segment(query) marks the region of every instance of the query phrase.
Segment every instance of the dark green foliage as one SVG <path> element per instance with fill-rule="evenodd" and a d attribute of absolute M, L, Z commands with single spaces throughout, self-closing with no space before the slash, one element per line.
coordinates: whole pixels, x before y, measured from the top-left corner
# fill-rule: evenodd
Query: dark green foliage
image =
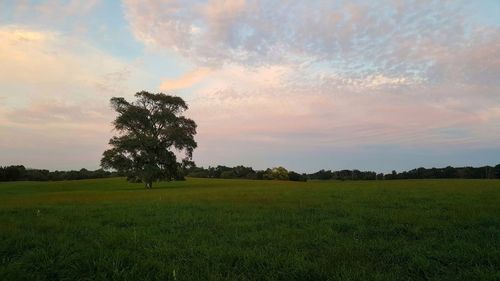
<path fill-rule="evenodd" d="M 333 174 L 331 170 L 326 171 L 323 169 L 315 173 L 309 175 L 310 180 L 311 179 L 324 180 L 332 179 L 333 178 Z"/>
<path fill-rule="evenodd" d="M 23 179 L 25 178 L 26 170 L 24 166 L 20 165 L 15 165 L 11 166 L 3 167 L 3 171 L 4 181 L 14 181 L 18 180 Z"/>
<path fill-rule="evenodd" d="M 333 180 L 331 179 L 338 180 L 374 180 L 378 179 L 377 174 L 371 171 L 347 170 L 334 171 L 326 170 L 320 170 L 320 171 L 308 175 L 308 179 L 323 180 Z"/>
<path fill-rule="evenodd" d="M 147 188 L 151 188 L 154 181 L 165 180 L 183 179 L 183 162 L 191 160 L 193 151 L 198 146 L 193 137 L 196 133 L 196 122 L 181 115 L 189 108 L 182 98 L 161 93 L 155 94 L 143 91 L 136 94 L 137 101 L 131 103 L 120 97 L 115 97 L 111 99 L 112 108 L 119 114 L 113 123 L 119 135 L 112 138 L 109 142 L 111 149 L 106 150 L 101 161 L 101 166 L 106 169 L 114 169 L 127 176 L 128 180 L 134 182 L 142 181 Z M 185 157 L 181 163 L 177 162 L 177 158 L 174 151 L 183 152 Z"/>
<path fill-rule="evenodd" d="M 318 180 L 378 180 L 409 179 L 428 179 L 453 178 L 476 179 L 500 179 L 500 164 L 494 167 L 488 166 L 474 168 L 470 167 L 455 168 L 450 166 L 443 168 L 430 168 L 432 169 L 420 168 L 398 173 L 395 171 L 389 174 L 377 173 L 371 171 L 349 170 L 332 171 L 323 169 L 314 173 L 301 175 L 292 171 L 288 171 L 282 167 L 255 171 L 250 167 L 238 166 L 234 167 L 220 166 L 206 168 L 193 166 L 185 171 L 186 175 L 197 178 L 224 178 L 241 179 L 274 180 L 274 179 L 295 181 Z"/>
<path fill-rule="evenodd" d="M 317 172 L 309 174 L 299 174 L 293 171 L 288 171 L 288 180 L 295 181 L 306 181 L 307 179 L 320 180 L 372 180 L 415 179 L 463 178 L 474 179 L 500 179 L 500 164 L 494 167 L 488 166 L 475 168 L 471 167 L 455 168 L 450 166 L 443 168 L 433 168 L 429 169 L 421 168 L 411 170 L 398 173 L 395 171 L 389 174 L 376 174 L 375 172 L 354 170 L 343 170 L 339 171 L 321 170 Z M 250 167 L 240 166 L 233 167 L 221 166 L 205 168 L 196 166 L 194 162 L 184 159 L 182 163 L 177 163 L 177 172 L 174 179 L 183 180 L 185 175 L 195 178 L 219 178 L 267 180 L 278 179 L 273 173 L 273 169 L 259 170 L 254 170 Z M 44 181 L 86 179 L 101 178 L 125 175 L 118 173 L 112 173 L 101 169 L 93 171 L 82 169 L 78 171 L 57 171 L 51 172 L 47 170 L 33 169 L 27 169 L 21 165 L 0 167 L 0 181 L 14 181 L 23 180 Z M 132 182 L 141 182 L 143 181 L 139 178 L 133 176 L 128 179 Z M 286 177 L 281 177 L 281 180 L 286 180 Z"/>
<path fill-rule="evenodd" d="M 223 171 L 220 176 L 220 178 L 225 179 L 227 179 L 236 178 L 235 173 L 234 175 L 233 171 Z"/>
<path fill-rule="evenodd" d="M 216 167 L 209 167 L 208 172 L 209 178 L 221 178 L 222 173 L 227 172 L 231 170 L 232 170 L 232 168 L 224 166 L 220 166 L 220 165 Z"/>
<path fill-rule="evenodd" d="M 70 180 L 89 179 L 93 179 L 111 177 L 115 177 L 118 175 L 114 173 L 100 169 L 93 171 L 82 169 L 78 171 L 73 170 L 69 171 L 52 171 L 40 169 L 28 169 L 21 165 L 14 165 L 12 166 L 0 167 L 0 181 L 51 181 Z"/>
<path fill-rule="evenodd" d="M 302 174 L 302 175 L 297 173 L 293 171 L 289 171 L 288 174 L 288 179 L 291 181 L 307 181 L 307 176 L 306 174 Z"/>
<path fill-rule="evenodd" d="M 402 280 L 470 280 L 491 281 L 500 279 L 500 182 L 496 180 L 317 181 L 301 182 L 201 179 L 189 179 L 184 182 L 163 182 L 150 192 L 141 192 L 142 185 L 128 183 L 121 179 L 92 180 L 56 182 L 18 182 L 0 183 L 0 280 L 51 280 L 263 280 L 310 281 L 337 280 L 383 281 Z"/>
<path fill-rule="evenodd" d="M 303 181 L 307 181 L 307 174 L 299 174 L 293 171 L 289 171 L 282 167 L 276 167 L 271 169 L 261 170 L 257 170 L 257 171 L 250 167 L 246 167 L 241 165 L 233 167 L 221 166 L 205 168 L 201 167 L 197 167 L 193 164 L 190 168 L 185 170 L 185 174 L 190 177 L 199 178 L 211 178 L 234 179 L 242 179 L 265 180 L 280 180 Z"/>
<path fill-rule="evenodd" d="M 449 166 L 444 168 L 432 168 L 428 169 L 423 167 L 407 171 L 399 172 L 393 171 L 389 174 L 377 174 L 371 171 L 347 170 L 333 171 L 327 170 L 323 170 L 307 175 L 308 179 L 321 180 L 375 180 L 414 179 L 449 179 L 453 178 L 474 179 L 500 179 L 500 165 L 493 167 L 489 166 L 479 167 L 459 167 L 457 168 Z"/>
<path fill-rule="evenodd" d="M 477 167 L 457 167 L 457 168 L 449 166 L 444 168 L 432 168 L 428 169 L 423 167 L 415 169 L 409 171 L 405 171 L 398 173 L 394 171 L 390 174 L 385 175 L 385 179 L 429 179 L 452 178 L 475 179 L 491 179 L 500 178 L 500 165 L 493 167 L 489 166 Z"/>
<path fill-rule="evenodd" d="M 277 167 L 270 169 L 266 169 L 265 174 L 264 172 L 263 178 L 267 180 L 288 180 L 288 172 L 285 168 L 281 167 Z"/>

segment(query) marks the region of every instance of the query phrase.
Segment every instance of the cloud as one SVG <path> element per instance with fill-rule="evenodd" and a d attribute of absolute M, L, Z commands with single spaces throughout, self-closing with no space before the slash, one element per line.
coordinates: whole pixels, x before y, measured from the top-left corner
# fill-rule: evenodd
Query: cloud
<path fill-rule="evenodd" d="M 17 163 L 19 155 L 37 155 L 36 167 L 47 167 L 41 162 L 44 158 L 48 166 L 61 168 L 68 167 L 96 167 L 101 153 L 106 147 L 107 138 L 111 135 L 111 122 L 114 117 L 109 106 L 109 99 L 113 96 L 130 96 L 140 88 L 140 79 L 144 77 L 140 69 L 135 68 L 133 63 L 126 62 L 109 55 L 78 38 L 52 31 L 23 26 L 0 26 L 0 83 L 2 87 L 2 101 L 0 108 L 0 147 L 2 151 L 2 164 Z M 78 160 L 69 156 L 76 153 L 84 156 Z M 84 148 L 84 153 L 75 152 L 77 147 Z M 62 155 L 55 163 L 52 155 Z M 7 151 L 19 153 L 3 153 Z"/>
<path fill-rule="evenodd" d="M 34 23 L 48 21 L 36 28 L 23 26 L 0 26 L 0 83 L 4 89 L 0 116 L 1 146 L 13 151 L 22 146 L 12 140 L 22 137 L 22 145 L 35 153 L 38 140 L 57 143 L 51 153 L 63 146 L 69 154 L 73 143 L 85 148 L 97 160 L 109 133 L 110 112 L 106 105 L 110 96 L 129 96 L 139 89 L 157 89 L 182 95 L 190 105 L 189 113 L 199 124 L 197 159 L 203 164 L 222 164 L 224 160 L 267 159 L 273 163 L 298 151 L 294 160 L 306 159 L 308 150 L 322 151 L 318 157 L 330 157 L 328 151 L 353 151 L 361 147 L 399 147 L 401 152 L 414 148 L 444 151 L 497 146 L 500 135 L 500 94 L 500 28 L 479 20 L 466 3 L 453 1 L 291 1 L 154 0 L 140 1 L 124 0 L 123 10 L 134 38 L 146 47 L 144 53 L 151 57 L 158 55 L 157 64 L 176 62 L 179 69 L 188 69 L 178 76 L 154 66 L 147 69 L 139 63 L 125 62 L 110 55 L 78 37 L 78 29 L 61 27 L 66 33 L 42 28 L 79 18 L 79 22 L 88 20 L 83 14 L 92 12 L 100 2 L 70 1 L 59 7 L 57 1 L 17 7 L 17 13 L 27 15 L 37 9 L 44 18 Z M 388 155 L 398 153 L 384 150 Z M 61 15 L 62 21 L 54 13 Z"/>
<path fill-rule="evenodd" d="M 500 29 L 494 26 L 485 26 L 469 15 L 467 5 L 451 1 L 280 1 L 150 1 L 146 4 L 124 0 L 124 9 L 134 36 L 154 51 L 176 52 L 194 65 L 195 70 L 176 80 L 167 80 L 177 89 L 200 85 L 191 89 L 190 101 L 192 114 L 199 123 L 200 152 L 206 161 L 221 146 L 233 150 L 226 153 L 239 155 L 241 146 L 257 151 L 258 147 L 294 150 L 314 147 L 329 148 L 386 145 L 412 147 L 439 147 L 443 149 L 464 146 L 495 146 L 500 136 L 496 104 L 500 104 L 500 62 Z M 200 80 L 198 68 L 209 69 Z"/>
<path fill-rule="evenodd" d="M 206 1 L 150 1 L 146 4 L 133 1 L 125 1 L 124 8 L 135 36 L 146 44 L 176 50 L 194 60 L 209 63 L 232 62 L 251 64 L 266 64 L 280 62 L 326 60 L 337 63 L 348 63 L 361 60 L 370 60 L 400 65 L 396 62 L 388 60 L 385 55 L 404 51 L 406 59 L 402 64 L 409 64 L 411 59 L 423 59 L 418 49 L 429 40 L 446 46 L 450 44 L 447 40 L 459 39 L 463 32 L 449 32 L 462 27 L 461 17 L 447 3 L 424 1 L 400 5 L 387 1 L 378 2 L 360 1 L 316 1 L 306 3 L 302 1 L 273 2 L 267 1 L 226 1 L 222 0 Z"/>
<path fill-rule="evenodd" d="M 152 48 L 175 51 L 195 63 L 206 66 L 220 66 L 224 64 L 236 64 L 248 67 L 279 64 L 307 65 L 314 67 L 320 65 L 337 74 L 361 79 L 379 77 L 394 79 L 419 80 L 448 79 L 449 69 L 443 74 L 443 65 L 451 65 L 452 69 L 460 68 L 461 54 L 470 59 L 463 69 L 473 64 L 480 65 L 487 59 L 481 56 L 473 62 L 473 56 L 467 56 L 473 42 L 487 46 L 497 43 L 500 36 L 498 28 L 492 28 L 488 31 L 467 17 L 467 6 L 449 1 L 418 1 L 412 2 L 386 1 L 375 2 L 367 1 L 315 1 L 311 2 L 295 1 L 278 2 L 266 1 L 226 1 L 222 0 L 202 1 L 158 1 L 150 0 L 146 3 L 124 0 L 124 9 L 132 31 L 136 38 Z M 463 70 L 464 79 L 474 79 L 478 76 L 487 77 L 489 82 L 497 69 L 486 70 L 486 75 L 476 67 L 468 71 Z M 486 52 L 490 58 L 497 55 L 490 50 Z"/>
<path fill-rule="evenodd" d="M 110 69 L 115 71 L 124 67 L 122 62 L 87 44 L 72 37 L 68 37 L 52 31 L 43 31 L 17 26 L 2 26 L 0 30 L 0 58 L 2 62 L 0 69 L 0 82 L 6 87 L 16 87 L 20 85 L 31 87 L 35 86 L 42 91 L 38 93 L 33 91 L 30 95 L 42 95 L 44 87 L 59 87 L 59 92 L 52 94 L 62 95 L 66 92 L 72 92 L 80 90 L 74 86 L 85 84 L 90 87 L 99 82 Z"/>
<path fill-rule="evenodd" d="M 63 127 L 64 126 L 72 126 L 85 124 L 101 126 L 109 122 L 109 112 L 104 104 L 100 107 L 86 103 L 81 103 L 77 105 L 70 101 L 65 101 L 49 98 L 45 98 L 32 102 L 25 107 L 18 108 L 14 110 L 5 110 L 5 118 L 11 124 L 29 126 L 38 126 L 42 125 L 46 126 L 55 125 Z"/>
<path fill-rule="evenodd" d="M 221 142 L 245 142 L 251 140 L 260 140 L 260 145 L 275 144 L 284 147 L 304 146 L 315 147 L 342 146 L 355 146 L 379 143 L 396 145 L 401 144 L 416 146 L 461 144 L 466 143 L 475 144 L 479 142 L 493 144 L 500 133 L 496 132 L 494 137 L 485 137 L 489 132 L 474 129 L 481 124 L 491 125 L 496 119 L 484 119 L 482 112 L 492 100 L 486 99 L 478 103 L 481 107 L 474 111 L 464 110 L 461 106 L 441 105 L 442 100 L 432 100 L 432 94 L 420 93 L 422 99 L 417 99 L 412 95 L 401 95 L 397 92 L 372 92 L 363 94 L 351 92 L 342 92 L 333 94 L 309 93 L 302 90 L 295 91 L 291 88 L 277 89 L 263 89 L 247 93 L 240 89 L 229 88 L 210 94 L 201 94 L 191 101 L 194 120 L 199 120 L 200 138 L 219 146 Z M 451 141 L 447 135 L 439 134 L 438 128 L 462 128 L 468 133 Z M 489 117 L 495 117 L 493 111 Z"/>
<path fill-rule="evenodd" d="M 81 17 L 95 9 L 100 4 L 101 0 L 90 0 L 86 1 L 72 0 L 50 0 L 48 1 L 43 1 L 39 3 L 27 1 L 16 1 L 13 10 L 15 14 L 34 14 L 42 20 L 49 21 L 60 21 L 70 17 L 74 19 L 77 17 Z"/>
<path fill-rule="evenodd" d="M 211 72 L 209 68 L 199 68 L 185 74 L 180 77 L 176 79 L 168 79 L 162 82 L 159 89 L 166 91 L 170 91 L 183 89 L 192 87 L 193 86 L 201 81 Z"/>

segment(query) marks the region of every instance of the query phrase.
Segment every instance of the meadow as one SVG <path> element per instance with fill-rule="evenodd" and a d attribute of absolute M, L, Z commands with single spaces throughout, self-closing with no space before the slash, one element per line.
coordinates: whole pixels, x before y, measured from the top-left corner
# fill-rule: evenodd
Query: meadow
<path fill-rule="evenodd" d="M 337 280 L 500 280 L 500 180 L 416 180 L 372 181 L 317 181 L 301 182 L 203 179 L 157 183 L 151 191 L 144 190 L 142 184 L 131 184 L 120 178 L 51 182 L 22 182 L 0 183 L 0 280 Z"/>

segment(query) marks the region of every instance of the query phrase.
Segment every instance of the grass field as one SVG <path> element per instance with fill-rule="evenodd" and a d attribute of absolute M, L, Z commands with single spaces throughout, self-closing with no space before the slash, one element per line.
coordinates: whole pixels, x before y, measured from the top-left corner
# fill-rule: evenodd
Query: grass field
<path fill-rule="evenodd" d="M 190 179 L 184 182 L 159 183 L 152 191 L 145 191 L 141 184 L 129 184 L 123 179 L 108 179 L 56 182 L 28 182 L 0 183 L 0 280 L 337 280 L 500 280 L 500 180 L 424 180 L 347 182 L 330 181 L 296 182 Z"/>

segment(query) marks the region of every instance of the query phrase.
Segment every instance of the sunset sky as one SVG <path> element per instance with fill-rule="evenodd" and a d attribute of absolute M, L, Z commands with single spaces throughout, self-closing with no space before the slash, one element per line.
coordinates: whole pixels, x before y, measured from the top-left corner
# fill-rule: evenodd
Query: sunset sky
<path fill-rule="evenodd" d="M 115 116 L 108 103 L 113 95 L 133 99 L 134 93 L 143 90 L 180 95 L 190 106 L 187 114 L 198 123 L 198 149 L 193 153 L 197 165 L 245 165 L 260 169 L 279 165 L 301 172 L 329 169 L 355 168 L 385 172 L 419 167 L 499 164 L 500 160 L 500 1 L 327 1 L 220 1 L 98 1 L 28 1 L 0 0 L 0 165 L 22 164 L 28 167 L 53 169 L 96 169 L 109 139 L 113 134 L 111 123 Z"/>

